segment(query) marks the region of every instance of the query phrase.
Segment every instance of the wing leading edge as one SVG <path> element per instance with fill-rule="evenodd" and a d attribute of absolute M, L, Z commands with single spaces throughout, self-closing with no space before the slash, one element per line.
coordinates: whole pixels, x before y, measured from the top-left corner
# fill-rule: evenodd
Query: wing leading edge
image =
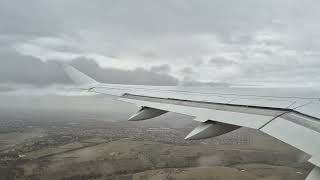
<path fill-rule="evenodd" d="M 218 91 L 198 91 L 193 89 L 174 87 L 142 86 L 110 84 L 99 83 L 76 69 L 72 67 L 66 66 L 65 69 L 70 78 L 83 87 L 92 92 L 116 96 L 121 101 L 135 104 L 143 108 L 129 119 L 137 121 L 147 119 L 159 116 L 167 112 L 174 112 L 191 116 L 196 120 L 200 122 L 200 126 L 187 135 L 186 139 L 198 139 L 212 137 L 229 132 L 240 127 L 245 127 L 257 129 L 295 147 L 305 152 L 311 156 L 309 162 L 317 166 L 315 168 L 306 179 L 311 180 L 320 179 L 320 110 L 320 102 L 317 94 L 311 97 L 309 93 L 306 97 L 301 93 L 297 96 L 291 94 L 292 89 L 288 92 L 288 96 L 285 91 L 283 96 L 268 95 L 259 93 L 262 89 L 256 89 L 244 94 L 249 89 L 238 89 L 228 88 Z"/>

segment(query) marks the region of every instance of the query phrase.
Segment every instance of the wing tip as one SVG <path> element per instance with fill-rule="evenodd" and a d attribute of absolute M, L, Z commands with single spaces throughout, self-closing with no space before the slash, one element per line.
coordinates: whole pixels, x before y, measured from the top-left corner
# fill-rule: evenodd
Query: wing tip
<path fill-rule="evenodd" d="M 86 74 L 80 71 L 74 67 L 68 64 L 62 63 L 61 65 L 64 71 L 73 82 L 79 85 L 88 85 L 97 84 L 100 82 L 98 82 Z"/>

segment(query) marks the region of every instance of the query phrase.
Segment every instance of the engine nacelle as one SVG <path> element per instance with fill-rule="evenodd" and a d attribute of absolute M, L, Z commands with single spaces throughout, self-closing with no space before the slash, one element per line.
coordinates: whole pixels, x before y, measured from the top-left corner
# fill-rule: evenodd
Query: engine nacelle
<path fill-rule="evenodd" d="M 148 107 L 142 107 L 136 114 L 132 115 L 129 119 L 129 121 L 139 121 L 149 119 L 160 116 L 161 115 L 166 113 L 168 112 L 163 110 L 157 109 L 156 109 Z"/>
<path fill-rule="evenodd" d="M 241 127 L 233 125 L 218 122 L 212 121 L 208 121 L 202 123 L 188 134 L 185 138 L 187 140 L 196 140 L 203 139 L 220 136 L 220 135 L 225 134 L 229 132 L 233 131 Z"/>

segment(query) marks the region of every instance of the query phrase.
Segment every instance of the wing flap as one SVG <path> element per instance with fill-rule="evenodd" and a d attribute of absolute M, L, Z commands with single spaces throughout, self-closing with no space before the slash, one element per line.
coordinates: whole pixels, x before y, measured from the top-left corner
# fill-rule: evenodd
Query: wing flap
<path fill-rule="evenodd" d="M 262 128 L 260 130 L 278 139 L 299 149 L 315 157 L 319 155 L 320 149 L 320 143 L 319 139 L 320 135 L 319 132 L 315 131 L 311 129 L 301 125 L 285 119 L 282 117 L 278 117 L 272 121 Z M 318 166 L 320 166 L 320 162 L 318 161 L 312 161 Z"/>
<path fill-rule="evenodd" d="M 274 116 L 270 116 L 254 114 L 250 114 L 241 112 L 236 112 L 220 110 L 211 109 L 205 108 L 201 108 L 189 106 L 173 104 L 168 103 L 164 103 L 145 101 L 135 99 L 123 98 L 119 98 L 119 100 L 126 102 L 135 104 L 141 106 L 149 107 L 182 114 L 191 116 L 197 118 L 194 120 L 202 120 L 202 122 L 209 120 L 240 126 L 256 129 L 260 128 L 274 118 Z"/>
<path fill-rule="evenodd" d="M 311 116 L 320 118 L 320 102 L 319 100 L 315 102 L 312 102 L 308 103 L 303 106 L 297 107 L 296 110 L 302 113 L 307 114 Z"/>

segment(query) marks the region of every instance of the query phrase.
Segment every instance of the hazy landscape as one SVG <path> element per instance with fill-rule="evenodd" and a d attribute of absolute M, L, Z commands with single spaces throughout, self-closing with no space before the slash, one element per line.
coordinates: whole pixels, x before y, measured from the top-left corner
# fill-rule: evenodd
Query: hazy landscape
<path fill-rule="evenodd" d="M 242 128 L 219 137 L 197 141 L 187 141 L 183 139 L 199 124 L 190 117 L 171 113 L 143 122 L 128 122 L 127 119 L 140 108 L 119 102 L 101 95 L 87 96 L 88 91 L 82 87 L 92 88 L 92 80 L 86 78 L 74 81 L 66 74 L 61 64 L 69 64 L 101 83 L 133 85 L 177 86 L 182 100 L 190 99 L 247 106 L 252 96 L 257 98 L 249 105 L 284 111 L 273 119 L 275 123 L 291 124 L 273 128 L 273 122 L 268 120 L 261 128 L 270 134 L 274 130 L 279 133 L 273 137 L 286 137 L 287 141 L 313 156 L 313 163 L 318 160 L 318 139 L 319 125 L 312 117 L 319 118 L 318 104 L 320 83 L 320 1 L 282 0 L 247 0 L 243 1 L 227 0 L 156 0 L 34 0 L 30 1 L 0 0 L 0 180 L 177 180 L 304 180 L 313 167 L 308 161 L 308 155 L 263 133 L 250 129 Z M 191 86 L 197 91 L 205 90 L 208 94 L 196 93 L 191 96 L 184 86 Z M 282 116 L 292 116 L 300 120 L 282 122 Z M 251 92 L 242 91 L 248 99 L 236 96 L 242 92 L 241 88 L 253 88 Z M 226 100 L 218 101 L 207 98 L 209 93 Z M 233 98 L 220 97 L 213 88 L 221 88 L 221 93 Z M 239 116 L 234 122 L 242 122 L 241 111 L 231 114 Z M 284 88 L 280 93 L 274 93 L 270 88 Z M 119 94 L 118 89 L 110 86 L 108 91 Z M 224 91 L 226 87 L 235 87 L 241 89 Z M 305 122 L 303 113 L 312 120 Z M 302 88 L 312 92 L 306 95 Z M 135 89 L 125 92 L 135 94 Z M 162 98 L 176 99 L 168 95 Z M 278 106 L 293 109 L 278 109 Z M 151 95 L 157 97 L 157 90 Z M 220 115 L 213 118 L 226 118 Z"/>
<path fill-rule="evenodd" d="M 15 179 L 23 180 L 28 179 L 54 179 L 68 180 L 83 179 L 148 180 L 170 180 L 174 179 L 185 180 L 227 180 L 238 179 L 249 180 L 253 179 L 274 180 L 286 179 L 295 180 L 304 179 L 312 167 L 306 160 L 308 156 L 292 147 L 262 133 L 252 130 L 243 128 L 229 134 L 207 140 L 195 141 L 185 141 L 184 137 L 198 124 L 189 117 L 175 114 L 168 114 L 152 120 L 140 122 L 130 122 L 126 121 L 130 114 L 136 111 L 138 107 L 118 102 L 109 98 L 104 98 L 97 96 L 75 97 L 51 96 L 0 96 L 0 100 L 8 103 L 0 105 L 0 180 Z"/>

